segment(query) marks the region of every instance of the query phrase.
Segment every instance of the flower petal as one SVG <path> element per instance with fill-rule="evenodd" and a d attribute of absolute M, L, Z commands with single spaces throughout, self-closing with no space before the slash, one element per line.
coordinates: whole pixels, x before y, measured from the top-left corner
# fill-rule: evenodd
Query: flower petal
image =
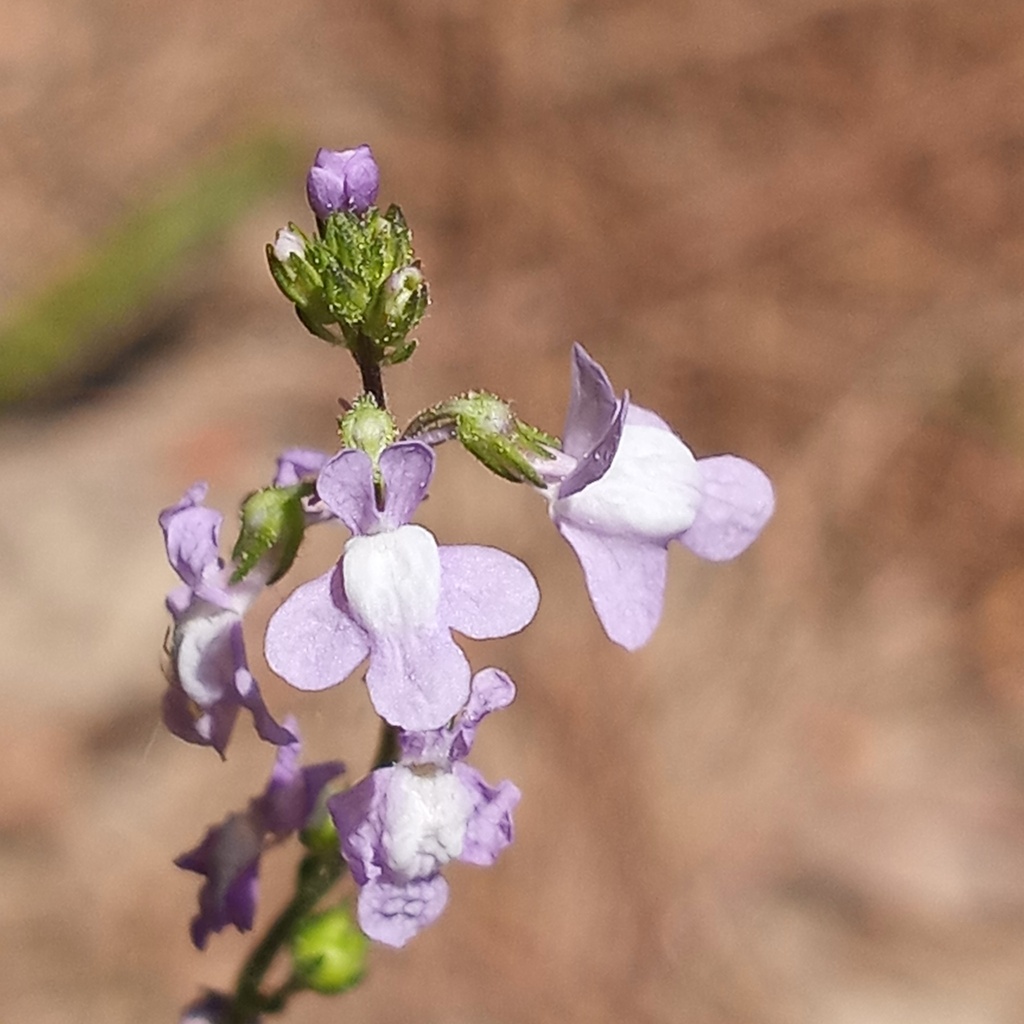
<path fill-rule="evenodd" d="M 202 709 L 181 690 L 173 685 L 164 694 L 162 709 L 162 718 L 165 725 L 172 734 L 189 743 L 212 747 L 223 757 L 237 717 L 239 705 L 231 701 L 218 701 L 206 709 Z"/>
<path fill-rule="evenodd" d="M 391 529 L 407 524 L 424 498 L 434 470 L 435 457 L 433 451 L 420 441 L 402 441 L 389 446 L 380 454 L 379 465 L 385 492 L 384 517 Z"/>
<path fill-rule="evenodd" d="M 659 543 L 590 532 L 564 520 L 556 520 L 557 527 L 576 553 L 583 570 L 588 591 L 597 614 L 609 638 L 629 650 L 636 650 L 649 640 L 661 616 L 666 576 L 667 548 Z"/>
<path fill-rule="evenodd" d="M 697 467 L 701 477 L 703 496 L 692 525 L 678 538 L 699 557 L 714 561 L 723 561 L 736 557 L 752 543 L 774 511 L 774 492 L 769 478 L 759 467 L 739 457 L 724 455 L 697 460 Z"/>
<path fill-rule="evenodd" d="M 212 568 L 219 568 L 218 541 L 219 530 L 223 517 L 218 511 L 205 507 L 202 503 L 207 491 L 206 482 L 198 482 L 191 487 L 179 502 L 161 511 L 158 518 L 165 537 L 166 551 L 170 564 L 185 583 L 194 588 Z"/>
<path fill-rule="evenodd" d="M 441 587 L 441 566 L 438 546 L 431 532 L 416 524 L 408 524 L 393 530 L 349 538 L 341 565 L 347 609 L 368 634 L 400 634 L 434 628 L 438 621 Z"/>
<path fill-rule="evenodd" d="M 302 767 L 301 762 L 301 745 L 294 716 L 285 718 L 285 725 L 294 739 L 279 748 L 269 782 L 263 794 L 250 804 L 251 813 L 255 813 L 261 828 L 279 838 L 283 838 L 304 828 L 314 811 L 321 792 L 328 783 L 344 771 L 344 765 L 339 762 L 324 762 Z"/>
<path fill-rule="evenodd" d="M 268 625 L 265 644 L 266 659 L 271 668 L 294 686 L 303 690 L 320 690 L 334 685 L 350 675 L 369 652 L 369 644 L 365 633 L 349 615 L 342 587 L 340 568 L 336 566 L 326 574 L 297 588 L 272 617 Z"/>
<path fill-rule="evenodd" d="M 426 879 L 418 879 L 403 883 L 372 881 L 362 887 L 358 900 L 358 918 L 361 929 L 372 939 L 394 947 L 402 947 L 421 930 L 439 917 L 447 904 L 449 887 L 442 875 Z"/>
<path fill-rule="evenodd" d="M 317 450 L 301 448 L 291 448 L 282 452 L 277 461 L 277 468 L 273 483 L 274 487 L 290 487 L 299 484 L 303 478 L 313 476 L 319 473 L 328 460 L 328 454 Z"/>
<path fill-rule="evenodd" d="M 516 690 L 514 683 L 507 674 L 497 668 L 486 668 L 477 673 L 471 681 L 471 693 L 465 708 L 455 723 L 451 733 L 449 756 L 451 760 L 462 760 L 466 758 L 474 742 L 476 730 L 487 715 L 510 705 L 515 698 Z"/>
<path fill-rule="evenodd" d="M 701 497 L 701 478 L 692 452 L 674 433 L 656 426 L 630 423 L 627 418 L 613 461 L 603 474 L 591 484 L 566 497 L 561 488 L 552 507 L 556 520 L 570 520 L 582 528 L 609 535 L 630 537 L 664 546 L 693 523 Z"/>
<path fill-rule="evenodd" d="M 421 630 L 405 634 L 375 635 L 371 637 L 370 665 L 366 677 L 371 700 L 378 713 L 392 725 L 408 730 L 423 730 L 439 728 L 461 709 L 470 694 L 470 668 L 464 654 L 454 642 L 447 627 L 432 630 Z"/>
<path fill-rule="evenodd" d="M 562 499 L 570 497 L 589 485 L 601 479 L 609 470 L 621 443 L 622 433 L 630 410 L 629 397 L 627 392 L 603 435 L 580 459 L 577 465 L 563 480 L 557 490 L 557 498 Z"/>
<path fill-rule="evenodd" d="M 249 931 L 253 925 L 258 889 L 258 867 L 262 844 L 262 838 L 256 825 L 246 813 L 230 815 L 224 822 L 209 829 L 199 846 L 179 856 L 174 862 L 177 867 L 206 876 L 199 893 L 199 912 L 191 922 L 192 939 L 197 948 L 203 949 L 210 933 L 220 931 L 230 923 L 240 931 Z"/>
<path fill-rule="evenodd" d="M 604 437 L 616 413 L 618 405 L 613 388 L 605 371 L 586 351 L 579 343 L 573 345 L 573 360 L 570 402 L 563 434 L 563 451 L 577 459 L 581 458 Z"/>
<path fill-rule="evenodd" d="M 356 785 L 333 796 L 326 803 L 338 832 L 342 853 L 357 884 L 361 886 L 380 876 L 385 857 L 382 845 L 383 827 L 381 817 L 383 813 L 386 794 L 395 768 L 390 766 L 373 771 Z"/>
<path fill-rule="evenodd" d="M 379 521 L 374 489 L 372 464 L 368 454 L 355 449 L 344 449 L 326 463 L 318 476 L 316 488 L 319 498 L 355 535 L 369 533 Z"/>
<path fill-rule="evenodd" d="M 502 850 L 512 842 L 514 834 L 511 812 L 520 801 L 521 793 L 514 784 L 507 780 L 492 788 L 476 769 L 463 763 L 458 763 L 453 766 L 453 771 L 473 800 L 474 808 L 467 822 L 465 836 L 459 859 L 465 862 L 485 866 L 493 864 Z"/>
<path fill-rule="evenodd" d="M 448 626 L 474 639 L 486 639 L 510 635 L 524 628 L 533 618 L 538 607 L 540 595 L 535 579 L 527 566 L 516 558 L 496 548 L 472 545 L 440 546 L 441 572 L 441 598 L 439 612 L 440 620 Z"/>
<path fill-rule="evenodd" d="M 234 672 L 234 688 L 243 707 L 249 710 L 252 715 L 257 735 L 268 742 L 280 746 L 295 742 L 295 734 L 284 726 L 278 724 L 268 710 L 254 678 L 246 665 L 240 665 Z M 242 644 L 242 625 L 240 622 L 238 632 L 238 642 Z"/>

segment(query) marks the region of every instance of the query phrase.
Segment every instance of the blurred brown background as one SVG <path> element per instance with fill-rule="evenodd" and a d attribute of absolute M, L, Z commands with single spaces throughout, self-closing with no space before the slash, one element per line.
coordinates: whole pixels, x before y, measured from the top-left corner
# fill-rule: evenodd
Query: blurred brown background
<path fill-rule="evenodd" d="M 383 170 L 382 202 L 400 201 L 414 228 L 435 298 L 416 359 L 387 378 L 401 418 L 453 391 L 481 385 L 514 397 L 527 420 L 560 430 L 571 340 L 580 339 L 639 404 L 658 409 L 700 454 L 733 450 L 761 463 L 777 483 L 778 514 L 758 544 L 735 564 L 712 567 L 674 550 L 665 618 L 652 644 L 632 657 L 606 642 L 589 607 L 578 568 L 534 495 L 489 478 L 458 451 L 445 451 L 424 519 L 444 541 L 489 540 L 530 561 L 545 594 L 537 621 L 523 637 L 472 647 L 474 663 L 505 665 L 521 687 L 518 704 L 486 725 L 473 760 L 493 779 L 513 777 L 523 790 L 516 844 L 491 871 L 454 867 L 449 912 L 403 952 L 376 952 L 367 983 L 338 1002 L 298 998 L 287 1020 L 441 1024 L 668 1024 L 1013 1024 L 1024 1019 L 1024 200 L 1024 8 L 1014 0 L 741 0 L 295 1 L 7 0 L 0 10 L 0 311 L 14 312 L 47 282 L 81 262 L 134 207 L 233 140 L 280 132 L 295 163 L 284 189 L 261 197 L 158 295 L 128 312 L 92 364 L 93 331 L 71 376 L 0 420 L 0 1020 L 37 1023 L 170 1021 L 202 985 L 228 986 L 248 940 L 225 932 L 201 956 L 186 939 L 198 882 L 169 861 L 262 784 L 271 758 L 240 726 L 226 761 L 173 740 L 157 724 L 167 568 L 154 515 L 197 477 L 212 481 L 212 502 L 227 510 L 269 475 L 276 451 L 292 442 L 331 448 L 335 399 L 356 389 L 354 368 L 301 331 L 267 275 L 261 247 L 287 219 L 306 224 L 302 169 L 317 147 L 371 143 Z M 371 754 L 373 717 L 356 681 L 322 695 L 298 695 L 263 671 L 264 692 L 275 711 L 297 710 L 313 756 L 344 756 L 358 773 Z M 311 578 L 336 557 L 341 534 L 324 528 L 307 545 L 296 573 Z M 290 866 L 283 854 L 266 861 L 264 909 L 281 904 Z M 253 616 L 253 661 L 270 599 Z"/>

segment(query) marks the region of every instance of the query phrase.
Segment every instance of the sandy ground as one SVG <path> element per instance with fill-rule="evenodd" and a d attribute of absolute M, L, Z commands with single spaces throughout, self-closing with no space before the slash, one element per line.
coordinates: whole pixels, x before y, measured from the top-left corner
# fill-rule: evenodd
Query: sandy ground
<path fill-rule="evenodd" d="M 757 546 L 735 564 L 711 567 L 675 550 L 664 621 L 652 644 L 632 657 L 606 642 L 589 608 L 576 564 L 533 495 L 490 478 L 457 452 L 445 452 L 423 519 L 443 540 L 496 542 L 532 564 L 545 594 L 537 621 L 523 636 L 469 647 L 475 665 L 502 664 L 520 684 L 520 700 L 482 732 L 474 760 L 490 778 L 512 777 L 524 792 L 516 843 L 494 870 L 452 869 L 453 903 L 440 923 L 402 952 L 377 951 L 367 983 L 339 1002 L 297 999 L 287 1020 L 438 1023 L 1013 1024 L 1024 1017 L 1024 417 L 1024 11 L 1015 3 L 702 0 L 327 3 L 208 5 L 197 0 L 8 0 L 0 11 L 0 216 L 9 242 L 0 266 L 0 304 L 14 303 L 82 253 L 139 197 L 230 137 L 265 126 L 289 132 L 300 150 L 370 141 L 384 170 L 382 198 L 406 209 L 434 290 L 420 355 L 388 378 L 393 407 L 404 418 L 453 391 L 481 385 L 514 397 L 525 418 L 557 432 L 563 416 L 570 341 L 581 339 L 640 404 L 658 409 L 700 454 L 734 450 L 764 465 L 777 484 L 778 515 Z M 38 1024 L 171 1020 L 202 985 L 228 985 L 247 940 L 225 932 L 201 955 L 187 943 L 196 883 L 169 861 L 263 783 L 269 755 L 241 728 L 225 764 L 164 734 L 157 718 L 167 569 L 154 516 L 196 478 L 210 479 L 212 501 L 226 510 L 268 476 L 278 449 L 296 442 L 330 448 L 336 399 L 356 390 L 353 368 L 302 333 L 264 271 L 262 245 L 284 221 L 304 218 L 301 179 L 288 193 L 258 205 L 209 261 L 171 339 L 86 399 L 0 422 L 0 867 L 0 1020 Z M 275 712 L 296 711 L 313 756 L 367 763 L 374 717 L 357 682 L 320 695 L 298 695 L 263 669 L 263 688 Z M 340 534 L 325 529 L 312 538 L 295 572 L 308 579 L 336 558 Z M 267 862 L 265 905 L 280 904 L 290 867 L 283 855 Z M 252 617 L 254 659 L 264 622 L 288 588 L 279 585 Z"/>

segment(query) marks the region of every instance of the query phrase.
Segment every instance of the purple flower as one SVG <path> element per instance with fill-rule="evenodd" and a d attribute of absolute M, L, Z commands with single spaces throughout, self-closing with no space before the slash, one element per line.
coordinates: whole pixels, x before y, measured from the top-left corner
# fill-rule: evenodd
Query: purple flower
<path fill-rule="evenodd" d="M 307 195 L 310 206 L 318 219 L 324 221 L 334 212 L 350 210 L 360 214 L 366 211 L 375 202 L 379 187 L 379 170 L 368 145 L 363 144 L 353 149 L 338 151 L 320 148 L 307 177 Z"/>
<path fill-rule="evenodd" d="M 178 503 L 163 510 L 159 516 L 169 562 L 184 583 L 169 593 L 166 604 L 174 621 L 169 643 L 168 688 L 163 702 L 163 720 L 172 733 L 189 742 L 214 747 L 222 757 L 239 710 L 244 706 L 252 715 L 260 738 L 279 745 L 290 742 L 294 737 L 271 717 L 247 664 L 242 628 L 242 615 L 266 582 L 266 573 L 258 566 L 239 584 L 230 583 L 231 570 L 217 554 L 222 514 L 203 505 L 207 484 L 197 482 Z"/>
<path fill-rule="evenodd" d="M 432 729 L 441 726 L 460 710 L 468 697 L 471 672 L 467 660 L 450 635 L 453 629 L 477 640 L 516 633 L 532 619 L 540 599 L 535 581 L 526 566 L 505 552 L 482 546 L 439 546 L 431 532 L 409 521 L 424 496 L 433 472 L 434 452 L 421 442 L 407 441 L 387 446 L 378 461 L 384 503 L 378 507 L 372 461 L 359 449 L 344 449 L 325 465 L 316 483 L 320 499 L 352 532 L 340 561 L 328 573 L 298 588 L 273 615 L 266 634 L 266 658 L 272 669 L 301 690 L 320 690 L 340 682 L 369 657 L 366 680 L 375 709 L 389 723 L 405 729 Z"/>
<path fill-rule="evenodd" d="M 233 1006 L 233 1000 L 225 994 L 211 991 L 185 1009 L 180 1020 L 180 1024 L 228 1024 Z M 247 1018 L 246 1024 L 259 1024 L 260 1018 Z"/>
<path fill-rule="evenodd" d="M 284 451 L 277 459 L 277 470 L 272 484 L 276 487 L 292 487 L 317 476 L 330 457 L 327 453 L 312 449 L 292 448 Z M 321 523 L 334 518 L 333 513 L 314 495 L 302 498 L 302 504 L 306 526 Z"/>
<path fill-rule="evenodd" d="M 513 681 L 497 669 L 484 669 L 473 678 L 471 695 L 465 708 L 451 726 L 426 732 L 405 732 L 400 735 L 401 756 L 397 764 L 377 770 L 354 787 L 331 798 L 327 803 L 338 830 L 342 853 L 360 890 L 357 913 L 361 929 L 371 938 L 392 946 L 402 946 L 440 915 L 448 900 L 448 886 L 440 871 L 452 859 L 489 866 L 513 839 L 512 811 L 520 799 L 520 790 L 507 780 L 492 788 L 474 768 L 462 763 L 471 748 L 477 725 L 488 713 L 508 705 L 515 697 Z"/>
<path fill-rule="evenodd" d="M 572 389 L 561 454 L 550 464 L 536 467 L 551 482 L 546 491 L 553 521 L 579 558 L 593 605 L 609 638 L 632 651 L 647 642 L 657 625 L 662 611 L 669 542 L 677 539 L 702 558 L 720 562 L 737 556 L 755 539 L 775 509 L 771 481 L 757 466 L 732 454 L 698 459 L 658 415 L 629 403 L 628 394 L 618 401 L 605 372 L 578 344 L 574 346 Z"/>
<path fill-rule="evenodd" d="M 205 876 L 206 880 L 199 892 L 199 912 L 191 922 L 191 938 L 197 948 L 203 949 L 210 934 L 232 925 L 242 932 L 252 928 L 258 891 L 258 870 L 260 857 L 269 841 L 279 841 L 305 827 L 316 808 L 319 796 L 325 785 L 345 769 L 340 762 L 326 762 L 303 768 L 299 766 L 300 742 L 296 739 L 279 749 L 270 780 L 263 794 L 251 801 L 245 811 L 230 814 L 222 823 L 209 829 L 200 844 L 175 860 L 176 866 Z M 295 733 L 295 722 L 290 717 L 286 722 L 291 734 Z"/>
<path fill-rule="evenodd" d="M 277 467 L 273 483 L 274 487 L 287 487 L 299 484 L 304 478 L 317 476 L 329 458 L 329 454 L 316 450 L 296 447 L 283 451 L 277 460 Z"/>

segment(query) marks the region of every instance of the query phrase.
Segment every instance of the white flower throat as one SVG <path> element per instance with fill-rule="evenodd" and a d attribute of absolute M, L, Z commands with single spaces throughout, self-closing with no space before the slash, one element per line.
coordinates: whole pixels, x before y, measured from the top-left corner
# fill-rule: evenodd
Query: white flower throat
<path fill-rule="evenodd" d="M 619 446 L 610 467 L 602 477 L 568 498 L 554 501 L 554 510 L 557 515 L 593 530 L 610 534 L 635 534 L 654 540 L 667 539 L 678 535 L 692 525 L 701 498 L 700 475 L 693 454 L 674 433 L 656 426 L 628 424 L 623 429 Z"/>
<path fill-rule="evenodd" d="M 342 569 L 346 596 L 353 612 L 363 626 L 374 633 L 391 635 L 409 632 L 435 624 L 440 597 L 441 573 L 438 546 L 432 534 L 420 525 L 408 524 L 391 531 L 368 536 L 354 536 L 346 543 Z"/>
<path fill-rule="evenodd" d="M 398 873 L 407 879 L 428 877 L 462 852 L 469 817 L 473 809 L 472 799 L 462 782 L 451 772 L 420 775 L 403 766 L 397 766 L 392 776 L 387 794 L 387 807 L 383 842 L 390 866 Z"/>

